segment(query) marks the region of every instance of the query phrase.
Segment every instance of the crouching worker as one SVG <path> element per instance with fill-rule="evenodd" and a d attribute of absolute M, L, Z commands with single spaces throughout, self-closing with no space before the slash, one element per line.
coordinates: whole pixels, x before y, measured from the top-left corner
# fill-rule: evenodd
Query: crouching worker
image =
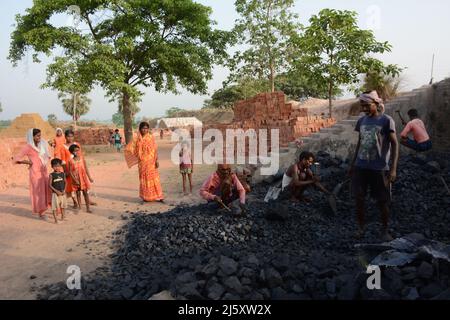
<path fill-rule="evenodd" d="M 424 152 L 430 150 L 432 147 L 432 143 L 423 122 L 419 117 L 418 113 L 416 109 L 409 109 L 408 114 L 410 121 L 406 125 L 404 129 L 401 133 L 401 139 L 400 143 L 408 148 L 412 149 L 419 152 Z M 411 132 L 413 139 L 409 138 L 408 136 Z"/>
<path fill-rule="evenodd" d="M 310 168 L 314 162 L 315 156 L 310 152 L 305 151 L 300 154 L 298 162 L 289 167 L 283 177 L 282 184 L 282 199 L 289 199 L 295 201 L 299 201 L 312 202 L 309 198 L 304 197 L 303 192 L 309 187 L 314 186 L 325 193 L 331 194 L 320 182 L 319 178 L 315 176 Z"/>
<path fill-rule="evenodd" d="M 207 200 L 212 207 L 219 209 L 225 209 L 229 211 L 230 204 L 235 201 L 239 201 L 240 215 L 244 215 L 247 211 L 245 203 L 246 197 L 246 191 L 237 177 L 232 171 L 230 165 L 226 164 L 221 164 L 217 166 L 217 171 L 212 174 L 203 184 L 200 190 L 200 195 L 203 199 Z"/>

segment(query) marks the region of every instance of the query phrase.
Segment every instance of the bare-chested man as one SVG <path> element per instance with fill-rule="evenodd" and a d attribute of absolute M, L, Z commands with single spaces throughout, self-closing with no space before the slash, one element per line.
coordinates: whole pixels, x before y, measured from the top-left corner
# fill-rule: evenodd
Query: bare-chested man
<path fill-rule="evenodd" d="M 315 159 L 314 155 L 310 152 L 305 151 L 300 154 L 298 162 L 289 167 L 283 177 L 282 186 L 282 192 L 292 200 L 299 201 L 303 201 L 310 202 L 311 200 L 303 196 L 304 191 L 310 186 L 314 186 L 326 193 L 331 194 L 320 182 L 319 178 L 314 175 L 310 168 L 313 164 Z"/>

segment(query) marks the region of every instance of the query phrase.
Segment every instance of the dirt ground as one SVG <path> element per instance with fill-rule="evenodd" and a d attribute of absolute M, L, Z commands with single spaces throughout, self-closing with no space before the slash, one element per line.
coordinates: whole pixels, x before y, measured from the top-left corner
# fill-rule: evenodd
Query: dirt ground
<path fill-rule="evenodd" d="M 122 154 L 114 152 L 87 154 L 87 160 L 95 182 L 91 191 L 94 200 L 98 205 L 93 208 L 94 214 L 87 214 L 84 209 L 78 212 L 68 209 L 68 221 L 58 225 L 53 224 L 53 218 L 46 222 L 31 215 L 28 185 L 23 183 L 0 194 L 0 299 L 35 299 L 39 286 L 66 280 L 70 276 L 66 272 L 69 265 L 79 266 L 82 273 L 87 273 L 107 262 L 109 254 L 115 249 L 111 237 L 112 233 L 126 222 L 126 218 L 136 211 L 142 211 L 151 214 L 162 213 L 177 205 L 184 204 L 194 204 L 202 201 L 198 195 L 202 181 L 215 169 L 211 166 L 196 166 L 194 173 L 194 193 L 190 196 L 184 196 L 182 190 L 181 177 L 176 166 L 169 160 L 173 144 L 168 140 L 158 141 L 159 150 L 161 181 L 166 200 L 165 204 L 156 203 L 142 204 L 138 194 L 139 184 L 137 168 L 128 169 Z M 24 175 L 28 174 L 24 167 Z"/>

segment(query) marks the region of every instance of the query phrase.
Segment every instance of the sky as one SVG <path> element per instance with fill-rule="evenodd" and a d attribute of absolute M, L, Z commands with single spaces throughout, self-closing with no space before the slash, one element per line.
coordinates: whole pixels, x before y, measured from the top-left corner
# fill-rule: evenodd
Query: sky
<path fill-rule="evenodd" d="M 307 25 L 310 17 L 324 8 L 356 11 L 359 16 L 359 24 L 361 28 L 373 30 L 378 41 L 388 41 L 393 47 L 392 52 L 379 57 L 386 63 L 397 64 L 406 69 L 403 74 L 403 90 L 410 90 L 426 84 L 430 81 L 432 55 L 435 54 L 434 80 L 438 81 L 450 76 L 450 20 L 448 16 L 450 9 L 450 2 L 446 0 L 370 0 L 297 0 L 294 11 L 299 14 L 301 22 Z M 50 114 L 55 114 L 60 119 L 68 121 L 69 117 L 64 113 L 55 91 L 39 89 L 46 77 L 46 65 L 50 60 L 46 59 L 40 64 L 33 64 L 30 53 L 15 69 L 7 58 L 9 50 L 11 33 L 14 29 L 15 15 L 24 13 L 26 8 L 31 7 L 33 0 L 0 0 L 0 101 L 4 110 L 0 115 L 0 120 L 13 119 L 23 113 L 38 112 L 45 118 Z M 184 91 L 179 95 L 157 93 L 151 88 L 147 88 L 141 106 L 142 111 L 136 116 L 156 117 L 163 116 L 166 110 L 172 107 L 187 109 L 200 109 L 208 96 L 194 95 Z M 213 11 L 212 17 L 217 23 L 217 28 L 231 30 L 237 17 L 234 7 L 234 0 L 196 0 L 198 2 L 211 7 Z M 117 110 L 117 103 L 109 103 L 102 88 L 96 88 L 88 95 L 92 100 L 91 111 L 82 118 L 96 120 L 109 120 Z M 215 67 L 212 80 L 208 83 L 210 94 L 221 87 L 228 74 L 227 70 L 221 67 Z"/>

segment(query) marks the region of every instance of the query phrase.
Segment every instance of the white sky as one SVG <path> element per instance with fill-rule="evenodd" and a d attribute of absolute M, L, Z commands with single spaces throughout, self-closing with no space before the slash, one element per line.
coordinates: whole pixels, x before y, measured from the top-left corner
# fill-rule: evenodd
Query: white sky
<path fill-rule="evenodd" d="M 355 10 L 359 15 L 360 27 L 374 29 L 378 41 L 389 41 L 393 46 L 393 52 L 383 56 L 382 60 L 388 63 L 394 63 L 407 68 L 404 74 L 405 83 L 404 89 L 412 89 L 429 83 L 432 53 L 436 54 L 434 79 L 438 81 L 450 76 L 450 20 L 448 16 L 450 12 L 450 2 L 445 0 L 397 0 L 393 1 L 383 0 L 297 0 L 295 10 L 300 16 L 301 22 L 306 24 L 310 16 L 317 13 L 324 8 Z M 0 119 L 12 119 L 24 112 L 38 112 L 45 118 L 53 112 L 60 119 L 69 119 L 64 113 L 55 91 L 39 89 L 45 78 L 46 63 L 33 64 L 30 56 L 22 61 L 15 69 L 7 59 L 15 15 L 24 13 L 24 10 L 32 5 L 32 0 L 20 0 L 10 1 L 0 0 L 0 100 L 4 111 L 0 115 Z M 189 109 L 200 109 L 207 96 L 197 96 L 184 92 L 180 95 L 160 94 L 151 89 L 146 89 L 139 116 L 155 117 L 164 115 L 167 109 L 174 106 Z M 218 28 L 230 30 L 237 16 L 234 10 L 234 0 L 199 0 L 197 1 L 213 8 L 213 17 L 218 23 Z M 90 112 L 84 118 L 103 120 L 109 120 L 117 108 L 116 103 L 109 103 L 102 90 L 98 88 L 89 95 L 93 101 Z M 227 76 L 227 71 L 222 68 L 215 68 L 213 80 L 209 84 L 210 93 L 219 88 Z"/>

